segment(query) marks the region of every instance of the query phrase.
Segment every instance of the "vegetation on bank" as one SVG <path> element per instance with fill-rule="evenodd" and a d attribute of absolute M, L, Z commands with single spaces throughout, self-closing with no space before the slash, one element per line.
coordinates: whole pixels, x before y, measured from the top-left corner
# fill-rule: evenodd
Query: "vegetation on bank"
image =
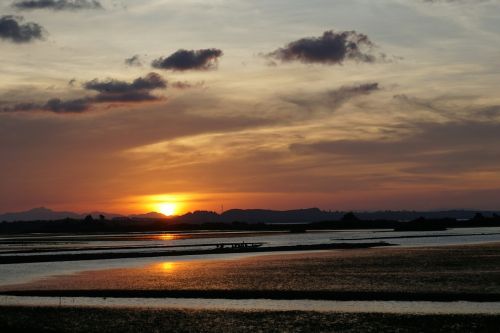
<path fill-rule="evenodd" d="M 103 215 L 98 219 L 94 219 L 90 216 L 84 219 L 68 219 L 45 221 L 0 222 L 0 234 L 47 233 L 72 233 L 135 232 L 175 231 L 216 230 L 251 231 L 279 231 L 302 232 L 307 230 L 338 229 L 391 229 L 402 231 L 444 230 L 448 228 L 473 227 L 500 227 L 500 216 L 496 214 L 489 216 L 484 216 L 478 213 L 472 218 L 465 220 L 461 220 L 453 218 L 428 218 L 422 217 L 409 221 L 402 222 L 398 220 L 384 219 L 360 219 L 353 213 L 348 213 L 339 219 L 297 223 L 282 223 L 270 222 L 263 217 L 261 222 L 248 222 L 245 218 L 223 221 L 203 216 L 190 217 L 182 216 L 163 219 L 149 219 L 123 218 L 107 220 Z M 308 221 L 305 217 L 303 221 Z"/>

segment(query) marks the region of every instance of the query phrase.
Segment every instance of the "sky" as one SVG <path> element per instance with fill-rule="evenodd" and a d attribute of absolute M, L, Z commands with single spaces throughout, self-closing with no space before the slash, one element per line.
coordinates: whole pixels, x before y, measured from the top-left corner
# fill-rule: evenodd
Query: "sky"
<path fill-rule="evenodd" d="M 0 212 L 23 210 L 40 206 L 81 212 L 98 210 L 127 213 L 148 212 L 166 204 L 175 204 L 177 214 L 189 211 L 240 208 L 287 209 L 313 207 L 329 210 L 426 210 L 459 208 L 478 209 L 500 209 L 500 36 L 499 0 L 181 0 L 4 0 L 0 8 Z"/>

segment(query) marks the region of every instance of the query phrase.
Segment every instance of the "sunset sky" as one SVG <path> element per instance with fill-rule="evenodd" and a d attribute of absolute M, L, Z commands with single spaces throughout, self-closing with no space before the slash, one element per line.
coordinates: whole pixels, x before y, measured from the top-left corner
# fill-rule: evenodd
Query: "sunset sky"
<path fill-rule="evenodd" d="M 243 208 L 287 209 L 310 207 L 337 210 L 424 209 L 471 208 L 500 210 L 500 1 L 492 0 L 134 0 L 34 0 L 26 1 L 4 0 L 0 5 L 0 212 L 22 210 L 40 206 L 81 212 L 97 210 L 134 214 L 158 209 L 161 204 L 174 203 L 178 214 L 189 211 Z"/>

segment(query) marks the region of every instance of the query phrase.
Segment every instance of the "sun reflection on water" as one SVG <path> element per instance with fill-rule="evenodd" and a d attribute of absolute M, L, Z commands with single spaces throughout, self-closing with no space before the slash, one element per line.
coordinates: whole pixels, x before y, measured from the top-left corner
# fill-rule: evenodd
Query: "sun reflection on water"
<path fill-rule="evenodd" d="M 178 236 L 174 234 L 161 234 L 163 235 L 159 235 L 156 237 L 160 240 L 174 240 L 178 238 Z"/>
<path fill-rule="evenodd" d="M 175 268 L 175 263 L 171 262 L 164 262 L 159 264 L 160 269 L 165 272 L 172 272 Z"/>

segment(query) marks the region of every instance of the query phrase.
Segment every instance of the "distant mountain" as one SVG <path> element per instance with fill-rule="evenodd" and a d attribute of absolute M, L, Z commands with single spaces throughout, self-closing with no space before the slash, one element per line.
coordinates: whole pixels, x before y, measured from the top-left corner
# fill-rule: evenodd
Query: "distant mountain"
<path fill-rule="evenodd" d="M 116 218 L 122 215 L 102 212 L 95 212 L 83 214 L 79 214 L 74 212 L 62 211 L 56 211 L 49 209 L 45 207 L 39 207 L 26 211 L 0 214 L 0 221 L 14 222 L 21 221 L 38 221 L 59 220 L 68 218 L 75 219 L 82 219 L 86 216 L 90 214 L 95 218 L 102 215 L 109 219 Z"/>
<path fill-rule="evenodd" d="M 151 212 L 143 214 L 138 214 L 130 215 L 129 217 L 133 219 L 162 219 L 169 218 L 165 215 L 157 212 Z"/>
<path fill-rule="evenodd" d="M 274 224 L 283 223 L 305 223 L 310 222 L 333 221 L 341 220 L 347 212 L 343 211 L 323 211 L 317 208 L 302 209 L 282 211 L 258 209 L 234 209 L 218 214 L 214 212 L 198 211 L 174 218 L 174 221 L 178 223 L 202 223 L 217 222 L 230 223 L 234 222 L 257 223 L 270 223 Z M 447 211 L 391 211 L 357 212 L 354 213 L 357 218 L 364 220 L 377 220 L 410 221 L 423 217 L 429 219 L 437 219 L 450 218 L 460 220 L 472 219 L 476 213 L 480 213 L 487 217 L 490 217 L 500 212 L 490 211 L 458 210 L 449 210 Z"/>
<path fill-rule="evenodd" d="M 43 207 L 39 207 L 27 211 L 1 214 L 0 217 L 0 221 L 6 221 L 10 222 L 17 221 L 24 221 L 47 220 L 57 220 L 67 218 L 73 218 L 77 219 L 81 217 L 79 214 L 71 212 L 59 212 Z"/>
<path fill-rule="evenodd" d="M 333 214 L 321 210 L 317 208 L 311 208 L 307 209 L 303 209 L 282 211 L 255 209 L 241 210 L 243 209 L 234 209 L 223 212 L 219 219 L 223 222 L 230 222 L 237 221 L 251 223 L 293 223 L 310 222 L 323 221 L 333 217 Z"/>
<path fill-rule="evenodd" d="M 197 211 L 180 216 L 168 217 L 163 214 L 155 212 L 127 216 L 102 212 L 94 212 L 90 213 L 95 219 L 102 214 L 106 219 L 161 220 L 168 218 L 172 223 L 188 223 L 195 224 L 217 222 L 230 223 L 234 222 L 257 223 L 302 223 L 340 220 L 347 213 L 340 211 L 324 211 L 317 208 L 302 209 L 282 211 L 258 209 L 234 209 L 226 211 L 221 214 L 209 211 Z M 472 219 L 477 212 L 488 218 L 496 214 L 500 215 L 500 212 L 490 211 L 458 210 L 449 210 L 447 211 L 387 211 L 365 212 L 354 212 L 355 216 L 362 220 L 378 220 L 411 221 L 422 217 L 428 219 L 437 219 L 450 218 L 459 220 Z M 20 212 L 0 214 L 0 221 L 12 222 L 17 221 L 34 221 L 59 220 L 67 218 L 76 219 L 84 219 L 88 214 L 80 214 L 72 212 L 59 212 L 43 207 Z"/>

